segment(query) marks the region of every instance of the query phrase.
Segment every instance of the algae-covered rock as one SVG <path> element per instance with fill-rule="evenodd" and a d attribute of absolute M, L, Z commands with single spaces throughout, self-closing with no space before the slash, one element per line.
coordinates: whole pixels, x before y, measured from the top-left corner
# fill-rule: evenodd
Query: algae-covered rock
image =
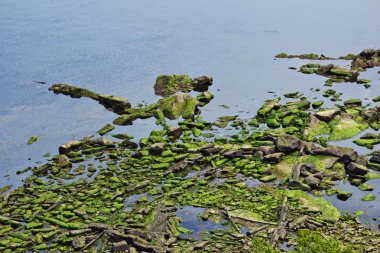
<path fill-rule="evenodd" d="M 82 144 L 82 142 L 80 141 L 72 140 L 74 141 L 69 141 L 67 142 L 63 145 L 59 147 L 59 153 L 61 154 L 65 154 L 80 147 Z"/>
<path fill-rule="evenodd" d="M 179 91 L 189 91 L 193 89 L 194 87 L 194 82 L 189 76 L 185 75 L 161 75 L 157 77 L 156 82 L 154 86 L 155 92 L 156 95 L 165 96 L 169 96 Z"/>
<path fill-rule="evenodd" d="M 305 192 L 298 190 L 286 190 L 285 194 L 290 198 L 293 199 L 300 201 L 301 204 L 307 208 L 311 210 L 317 210 L 321 212 L 322 214 L 321 218 L 325 220 L 336 221 L 341 217 L 341 214 L 336 207 L 329 202 L 323 199 L 317 197 L 313 197 L 309 195 Z"/>
<path fill-rule="evenodd" d="M 290 135 L 285 135 L 278 137 L 275 141 L 276 148 L 281 152 L 291 152 L 300 149 L 300 142 L 298 138 Z"/>
<path fill-rule="evenodd" d="M 106 134 L 116 128 L 114 126 L 110 124 L 107 124 L 98 131 L 99 135 L 103 135 L 102 136 Z"/>
<path fill-rule="evenodd" d="M 193 90 L 200 91 L 207 91 L 208 87 L 212 85 L 213 79 L 210 77 L 204 76 L 198 77 L 193 80 L 187 75 L 161 75 L 157 77 L 156 82 L 154 87 L 156 95 L 165 96 L 169 96 L 179 91 L 186 92 Z"/>
<path fill-rule="evenodd" d="M 363 201 L 374 201 L 376 198 L 377 197 L 373 194 L 368 194 L 360 199 Z"/>
<path fill-rule="evenodd" d="M 348 115 L 343 116 L 345 117 L 340 118 L 336 124 L 332 127 L 332 131 L 329 140 L 335 141 L 340 140 L 348 139 L 353 137 L 357 135 L 363 131 L 368 128 L 368 124 L 365 122 L 358 122 L 350 116 Z"/>
<path fill-rule="evenodd" d="M 34 142 L 38 141 L 39 137 L 37 136 L 33 136 L 31 137 L 30 137 L 27 143 L 29 145 L 33 144 Z"/>
<path fill-rule="evenodd" d="M 376 66 L 380 66 L 380 50 L 370 49 L 365 49 L 358 55 L 354 58 L 351 64 L 351 66 L 352 68 L 361 69 L 371 68 Z"/>
<path fill-rule="evenodd" d="M 362 165 L 352 162 L 347 166 L 347 171 L 350 173 L 357 175 L 364 175 L 369 172 L 368 168 Z"/>
<path fill-rule="evenodd" d="M 315 114 L 316 117 L 321 120 L 326 122 L 331 121 L 334 117 L 340 113 L 340 109 L 336 108 L 332 109 L 329 109 L 320 111 Z"/>
<path fill-rule="evenodd" d="M 196 99 L 187 94 L 183 93 L 179 93 L 170 97 L 164 98 L 158 101 L 158 106 L 162 111 L 165 116 L 166 117 L 170 119 L 177 119 L 181 116 L 185 119 L 187 119 L 192 118 L 195 114 L 195 112 L 200 102 Z"/>
<path fill-rule="evenodd" d="M 128 99 L 122 97 L 105 94 L 99 94 L 81 87 L 73 86 L 65 84 L 55 84 L 48 88 L 56 94 L 61 94 L 68 95 L 75 98 L 87 97 L 97 101 L 101 104 L 106 108 L 116 113 L 121 114 L 127 109 L 131 107 L 131 105 Z"/>

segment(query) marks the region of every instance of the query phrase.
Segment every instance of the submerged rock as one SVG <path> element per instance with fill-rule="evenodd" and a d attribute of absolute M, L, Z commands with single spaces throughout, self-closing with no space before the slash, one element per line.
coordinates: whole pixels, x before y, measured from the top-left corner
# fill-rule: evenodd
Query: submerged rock
<path fill-rule="evenodd" d="M 212 77 L 202 76 L 198 77 L 193 80 L 187 75 L 161 75 L 157 77 L 156 82 L 154 87 L 156 95 L 165 96 L 169 96 L 174 94 L 179 91 L 188 92 L 192 90 L 199 91 L 207 91 L 209 86 L 211 86 L 213 81 Z"/>
<path fill-rule="evenodd" d="M 365 49 L 358 55 L 354 58 L 351 64 L 351 67 L 357 69 L 363 69 L 370 68 L 378 66 L 380 66 L 380 49 L 374 50 L 376 49 Z"/>
<path fill-rule="evenodd" d="M 69 85 L 65 84 L 55 84 L 48 88 L 52 91 L 57 94 L 61 94 L 68 95 L 75 98 L 87 97 L 97 101 L 101 104 L 106 108 L 118 114 L 123 114 L 125 110 L 131 107 L 130 103 L 127 98 L 122 97 L 105 94 L 99 94 L 84 88 Z"/>

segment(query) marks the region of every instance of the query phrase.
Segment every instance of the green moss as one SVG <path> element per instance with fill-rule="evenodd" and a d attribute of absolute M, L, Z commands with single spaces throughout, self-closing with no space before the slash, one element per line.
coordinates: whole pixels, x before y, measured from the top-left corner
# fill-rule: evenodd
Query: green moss
<path fill-rule="evenodd" d="M 189 91 L 193 89 L 194 89 L 194 82 L 189 76 L 185 75 L 159 75 L 156 80 L 155 89 L 156 94 L 159 95 L 165 96 L 169 96 L 179 91 Z"/>
<path fill-rule="evenodd" d="M 104 135 L 113 130 L 114 129 L 116 128 L 114 126 L 110 124 L 107 124 L 98 131 L 99 135 L 103 136 Z"/>
<path fill-rule="evenodd" d="M 354 253 L 353 249 L 349 246 L 342 245 L 342 244 L 339 240 L 323 235 L 317 231 L 309 230 L 300 230 L 298 233 L 298 243 L 295 249 L 295 253 L 317 253 L 321 252 L 326 253 Z"/>
<path fill-rule="evenodd" d="M 372 194 L 368 194 L 360 199 L 363 201 L 372 201 L 376 199 L 376 196 Z"/>
<path fill-rule="evenodd" d="M 312 120 L 307 128 L 305 128 L 304 134 L 306 138 L 306 139 L 310 140 L 315 137 L 321 135 L 326 135 L 330 134 L 331 129 L 327 123 L 323 121 L 321 121 L 315 118 L 312 118 L 315 120 Z"/>
<path fill-rule="evenodd" d="M 34 142 L 38 141 L 39 137 L 37 136 L 34 136 L 30 137 L 30 138 L 27 143 L 29 145 L 33 144 Z"/>
<path fill-rule="evenodd" d="M 341 216 L 341 214 L 336 207 L 326 200 L 317 197 L 313 197 L 307 194 L 306 192 L 298 190 L 286 190 L 286 195 L 290 198 L 294 200 L 299 201 L 303 204 L 302 205 L 310 209 L 311 210 L 318 210 L 322 213 L 321 218 L 325 220 L 337 221 Z"/>
<path fill-rule="evenodd" d="M 351 138 L 355 136 L 363 131 L 368 128 L 368 124 L 364 122 L 363 123 L 359 123 L 353 119 L 348 117 L 343 117 L 332 127 L 332 131 L 329 140 L 334 141 L 347 139 Z"/>

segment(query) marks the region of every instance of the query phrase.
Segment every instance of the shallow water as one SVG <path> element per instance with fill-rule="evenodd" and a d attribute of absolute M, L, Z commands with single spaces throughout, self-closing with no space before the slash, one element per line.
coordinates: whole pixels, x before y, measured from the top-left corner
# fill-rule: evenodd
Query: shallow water
<path fill-rule="evenodd" d="M 94 133 L 117 116 L 89 99 L 76 100 L 65 96 L 52 94 L 47 89 L 52 83 L 68 83 L 85 87 L 101 93 L 117 94 L 129 98 L 133 105 L 142 102 L 152 103 L 159 98 L 154 95 L 153 86 L 156 75 L 170 73 L 183 73 L 195 76 L 206 74 L 214 77 L 214 85 L 210 88 L 216 99 L 203 109 L 205 120 L 215 120 L 218 116 L 238 114 L 243 118 L 250 117 L 266 99 L 289 92 L 299 91 L 313 98 L 311 88 L 321 87 L 326 78 L 313 75 L 303 75 L 287 68 L 291 66 L 297 67 L 305 63 L 300 60 L 273 60 L 273 56 L 278 52 L 301 53 L 321 53 L 331 56 L 337 56 L 360 52 L 364 48 L 372 47 L 379 48 L 380 30 L 379 1 L 373 0 L 363 2 L 351 0 L 321 1 L 313 3 L 299 0 L 281 1 L 276 0 L 262 1 L 246 0 L 238 1 L 152 1 L 93 1 L 0 1 L 0 185 L 18 184 L 25 175 L 16 176 L 15 171 L 45 160 L 42 155 L 48 152 L 52 154 L 57 153 L 57 147 L 67 140 L 78 139 Z M 334 88 L 343 93 L 342 98 L 357 97 L 372 97 L 380 94 L 379 76 L 374 68 L 361 76 L 374 80 L 369 90 L 355 84 L 337 84 Z M 122 127 L 119 131 L 125 131 L 139 138 L 155 127 L 152 120 L 138 121 L 131 127 Z M 31 135 L 38 135 L 41 139 L 32 145 L 25 145 Z M 344 210 L 351 201 L 343 202 L 332 199 L 333 203 Z M 370 203 L 378 208 L 379 204 L 377 200 Z M 40 84 L 32 81 L 44 81 L 48 84 Z M 228 105 L 230 109 L 224 109 L 219 105 Z"/>

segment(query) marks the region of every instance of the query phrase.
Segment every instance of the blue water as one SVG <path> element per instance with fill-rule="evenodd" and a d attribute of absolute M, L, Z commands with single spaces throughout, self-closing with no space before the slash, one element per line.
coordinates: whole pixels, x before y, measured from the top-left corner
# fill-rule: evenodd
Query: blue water
<path fill-rule="evenodd" d="M 45 160 L 42 155 L 48 152 L 57 153 L 57 147 L 66 141 L 91 135 L 116 117 L 95 102 L 88 99 L 72 99 L 65 96 L 51 94 L 47 89 L 52 83 L 66 83 L 83 86 L 100 93 L 110 93 L 128 97 L 133 105 L 145 101 L 150 104 L 158 99 L 154 94 L 153 85 L 158 74 L 182 73 L 197 76 L 206 74 L 214 77 L 214 85 L 210 88 L 216 97 L 204 110 L 204 118 L 212 120 L 223 115 L 239 114 L 248 118 L 264 101 L 274 95 L 266 92 L 271 91 L 281 94 L 300 90 L 307 95 L 311 87 L 319 87 L 326 79 L 322 77 L 301 74 L 289 70 L 290 65 L 297 67 L 305 62 L 298 60 L 274 60 L 273 56 L 278 52 L 299 53 L 321 53 L 331 56 L 337 56 L 360 52 L 364 47 L 380 48 L 380 0 L 361 1 L 349 0 L 323 0 L 315 2 L 299 0 L 273 0 L 263 1 L 251 0 L 229 1 L 225 0 L 193 1 L 144 0 L 86 1 L 0 0 L 0 186 L 8 184 L 19 184 L 23 176 L 16 176 L 15 171 Z M 339 92 L 344 92 L 343 97 L 367 97 L 380 95 L 379 76 L 374 69 L 362 75 L 373 80 L 371 89 L 366 90 L 360 85 L 335 86 Z M 135 126 L 122 128 L 127 132 L 138 137 L 144 135 L 154 127 L 153 120 L 135 122 Z M 38 135 L 41 139 L 32 145 L 25 145 L 31 135 Z M 222 104 L 229 105 L 229 109 L 220 108 Z M 32 81 L 44 81 L 48 84 L 39 84 Z"/>

